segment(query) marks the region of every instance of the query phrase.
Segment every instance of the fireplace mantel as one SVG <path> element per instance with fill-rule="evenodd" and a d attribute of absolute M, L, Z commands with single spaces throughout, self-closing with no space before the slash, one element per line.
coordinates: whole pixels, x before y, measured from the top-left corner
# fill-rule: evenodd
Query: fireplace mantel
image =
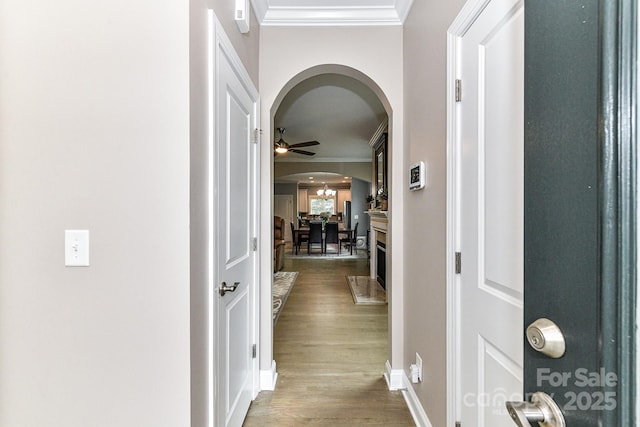
<path fill-rule="evenodd" d="M 367 213 L 370 217 L 375 218 L 387 218 L 388 212 L 389 211 L 375 210 L 369 210 L 364 213 Z"/>
<path fill-rule="evenodd" d="M 370 222 L 372 230 L 375 232 L 387 233 L 388 226 L 388 222 L 387 211 L 369 210 L 371 211 L 367 211 L 371 218 Z M 371 239 L 375 241 L 375 235 Z"/>

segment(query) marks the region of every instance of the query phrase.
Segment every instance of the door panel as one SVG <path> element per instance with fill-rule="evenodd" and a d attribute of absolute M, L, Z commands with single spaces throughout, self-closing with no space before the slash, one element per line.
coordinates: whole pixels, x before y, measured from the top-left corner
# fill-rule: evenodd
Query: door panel
<path fill-rule="evenodd" d="M 229 398 L 227 402 L 226 413 L 230 414 L 234 413 L 236 408 L 244 403 L 240 400 L 243 395 L 247 372 L 246 358 L 241 356 L 246 354 L 247 350 L 250 346 L 249 337 L 245 336 L 235 337 L 234 330 L 246 330 L 251 327 L 248 323 L 250 304 L 248 292 L 243 292 L 234 299 L 231 303 L 226 306 L 226 318 L 227 330 L 225 335 L 227 339 L 226 345 L 229 350 L 226 355 L 227 359 L 228 373 L 225 380 L 226 394 Z"/>
<path fill-rule="evenodd" d="M 253 309 L 255 296 L 255 253 L 252 249 L 251 240 L 255 234 L 255 172 L 254 168 L 255 146 L 252 141 L 252 133 L 256 123 L 256 102 L 243 84 L 239 73 L 225 46 L 219 40 L 215 43 L 216 65 L 216 102 L 215 165 L 214 169 L 216 190 L 214 194 L 217 217 L 217 261 L 216 289 L 217 311 L 217 344 L 216 399 L 217 419 L 214 425 L 225 426 L 241 426 L 253 396 L 253 383 L 255 366 L 252 356 L 252 346 L 254 338 L 254 314 Z M 223 295 L 219 292 L 224 283 L 232 289 Z"/>
<path fill-rule="evenodd" d="M 227 250 L 227 264 L 244 261 L 250 256 L 250 240 L 251 220 L 250 215 L 251 211 L 250 200 L 251 191 L 250 173 L 247 161 L 250 157 L 250 131 L 251 109 L 251 104 L 243 106 L 237 95 L 228 87 L 226 97 L 227 124 L 226 153 L 228 153 L 228 164 L 225 168 L 227 173 L 225 180 L 228 188 L 224 191 L 227 196 L 226 208 L 227 212 L 226 216 Z"/>
<path fill-rule="evenodd" d="M 484 163 L 485 191 L 485 260 L 487 283 L 506 298 L 521 300 L 523 285 L 523 260 L 521 256 L 523 244 L 523 174 L 522 170 L 523 148 L 523 125 L 515 122 L 523 117 L 523 101 L 517 94 L 523 94 L 523 74 L 522 63 L 513 64 L 514 58 L 521 59 L 523 55 L 523 11 L 521 6 L 508 15 L 492 29 L 491 34 L 480 47 L 479 57 L 481 75 L 480 96 L 481 118 L 479 122 L 485 124 L 484 129 L 480 129 L 480 134 L 484 133 Z"/>
<path fill-rule="evenodd" d="M 460 171 L 460 247 L 462 255 L 462 269 L 460 277 L 461 349 L 461 423 L 466 426 L 508 426 L 512 423 L 504 407 L 504 401 L 521 397 L 522 389 L 523 247 L 523 32 L 524 20 L 523 3 L 512 0 L 492 0 L 460 39 L 462 98 L 459 108 L 462 155 Z"/>
<path fill-rule="evenodd" d="M 598 130 L 599 67 L 598 60 L 598 1 L 535 1 L 526 2 L 526 9 L 525 166 L 525 327 L 538 318 L 545 317 L 555 322 L 565 334 L 567 350 L 561 359 L 552 359 L 534 351 L 529 345 L 525 345 L 525 393 L 543 391 L 551 395 L 564 412 L 568 426 L 595 427 L 602 412 L 595 405 L 600 398 L 601 388 L 583 385 L 580 376 L 581 372 L 599 375 L 600 364 L 599 295 Z"/>
<path fill-rule="evenodd" d="M 479 339 L 479 348 L 478 353 L 480 370 L 479 385 L 478 389 L 488 394 L 481 395 L 478 418 L 478 426 L 505 426 L 510 425 L 503 412 L 504 399 L 513 399 L 521 396 L 520 390 L 522 386 L 522 362 L 512 360 L 510 356 L 488 342 Z"/>

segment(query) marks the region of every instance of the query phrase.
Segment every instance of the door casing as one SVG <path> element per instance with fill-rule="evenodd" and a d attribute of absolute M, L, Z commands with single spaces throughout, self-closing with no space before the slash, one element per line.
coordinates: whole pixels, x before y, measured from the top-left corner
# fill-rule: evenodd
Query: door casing
<path fill-rule="evenodd" d="M 447 249 L 446 253 L 447 267 L 446 272 L 447 294 L 447 425 L 452 426 L 462 418 L 463 399 L 462 392 L 462 364 L 462 310 L 460 284 L 460 276 L 456 272 L 456 254 L 462 246 L 462 230 L 461 211 L 463 202 L 461 185 L 462 181 L 462 162 L 463 148 L 459 137 L 461 120 L 456 99 L 456 80 L 461 73 L 462 56 L 461 39 L 473 26 L 492 0 L 476 0 L 467 2 L 449 28 L 447 34 L 447 208 Z M 464 81 L 462 81 L 462 99 L 464 100 Z M 513 398 L 510 393 L 504 397 Z M 522 341 L 520 336 L 513 338 Z M 466 253 L 467 258 L 474 255 Z M 514 360 L 515 364 L 523 362 Z"/>
<path fill-rule="evenodd" d="M 214 203 L 215 198 L 213 192 L 217 185 L 215 165 L 216 144 L 219 142 L 216 137 L 217 128 L 216 117 L 216 73 L 218 52 L 223 52 L 247 93 L 252 99 L 255 119 L 253 125 L 254 142 L 251 147 L 253 151 L 252 180 L 253 194 L 249 195 L 251 202 L 255 208 L 250 221 L 257 236 L 259 228 L 259 211 L 258 178 L 260 174 L 258 158 L 258 142 L 259 134 L 256 130 L 259 122 L 259 93 L 220 23 L 212 10 L 208 10 L 208 39 L 210 44 L 208 48 L 209 128 L 208 152 L 210 156 L 208 170 L 209 203 L 208 248 L 210 262 L 208 269 L 210 295 L 208 299 L 209 309 L 209 353 L 207 357 L 209 365 L 209 395 L 211 399 L 209 406 L 209 421 L 214 424 L 219 415 L 218 401 L 215 397 L 216 382 L 220 380 L 217 376 L 220 355 L 217 350 L 217 342 L 220 332 L 217 320 L 218 314 L 216 301 L 218 285 L 215 281 L 219 267 L 216 263 L 217 256 L 216 241 L 218 234 L 225 231 L 218 229 L 215 214 L 217 207 Z M 252 314 L 251 318 L 253 331 L 250 340 L 256 344 L 256 354 L 252 361 L 252 371 L 251 388 L 252 398 L 255 398 L 260 390 L 259 361 L 260 346 L 258 344 L 259 322 L 259 272 L 258 265 L 261 253 L 257 246 L 253 259 L 253 274 L 250 292 L 253 294 L 251 308 Z"/>
<path fill-rule="evenodd" d="M 639 10 L 636 0 L 618 0 L 600 3 L 601 71 L 602 76 L 599 115 L 604 130 L 601 134 L 601 169 L 603 178 L 601 224 L 603 231 L 602 264 L 604 273 L 602 298 L 603 342 L 614 340 L 620 344 L 615 351 L 604 353 L 603 366 L 608 370 L 618 372 L 621 379 L 617 388 L 617 409 L 604 415 L 603 425 L 637 425 L 640 420 L 640 405 L 638 394 L 640 379 L 638 355 L 638 292 L 638 217 L 639 213 L 638 202 L 638 100 L 639 86 L 638 47 L 640 43 L 638 30 Z"/>

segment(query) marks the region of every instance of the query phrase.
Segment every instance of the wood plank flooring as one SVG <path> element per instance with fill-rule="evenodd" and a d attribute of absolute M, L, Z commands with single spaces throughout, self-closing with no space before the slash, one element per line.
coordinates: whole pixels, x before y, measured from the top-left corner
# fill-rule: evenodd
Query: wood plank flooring
<path fill-rule="evenodd" d="M 279 375 L 275 392 L 261 392 L 250 408 L 244 426 L 299 426 L 303 425 L 324 426 L 415 426 L 401 392 L 389 392 L 383 376 L 385 362 L 388 358 L 387 327 L 387 305 L 354 305 L 345 276 L 369 274 L 367 260 L 314 260 L 286 259 L 284 271 L 298 271 L 299 275 L 274 330 L 274 355 Z"/>

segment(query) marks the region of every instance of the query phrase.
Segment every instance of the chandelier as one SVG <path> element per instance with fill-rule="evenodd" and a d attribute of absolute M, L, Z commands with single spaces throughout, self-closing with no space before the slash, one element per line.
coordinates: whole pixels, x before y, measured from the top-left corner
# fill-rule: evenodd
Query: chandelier
<path fill-rule="evenodd" d="M 336 193 L 336 191 L 328 188 L 329 187 L 325 184 L 323 189 L 321 189 L 317 190 L 317 195 L 324 198 L 333 197 Z"/>

